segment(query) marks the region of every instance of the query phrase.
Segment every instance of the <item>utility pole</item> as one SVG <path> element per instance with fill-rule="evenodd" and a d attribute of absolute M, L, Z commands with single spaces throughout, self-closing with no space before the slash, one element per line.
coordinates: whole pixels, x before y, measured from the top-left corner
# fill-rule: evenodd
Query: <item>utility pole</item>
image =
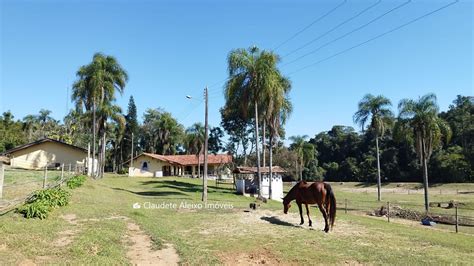
<path fill-rule="evenodd" d="M 208 164 L 208 92 L 207 85 L 204 91 L 205 103 L 205 133 L 204 154 L 204 167 L 203 184 L 202 201 L 207 202 L 207 184 Z"/>
<path fill-rule="evenodd" d="M 133 156 L 134 158 L 133 154 L 134 138 L 134 134 L 132 131 L 131 140 L 131 157 L 130 168 L 133 167 Z"/>

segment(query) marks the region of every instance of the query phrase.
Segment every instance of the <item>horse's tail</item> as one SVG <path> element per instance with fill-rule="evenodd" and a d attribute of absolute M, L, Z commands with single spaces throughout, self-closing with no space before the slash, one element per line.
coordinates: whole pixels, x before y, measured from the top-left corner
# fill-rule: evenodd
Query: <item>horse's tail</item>
<path fill-rule="evenodd" d="M 329 222 L 331 226 L 331 229 L 334 225 L 334 223 L 336 215 L 336 200 L 332 189 L 330 185 L 326 183 L 325 182 L 326 196 L 326 208 L 328 212 L 329 218 Z"/>

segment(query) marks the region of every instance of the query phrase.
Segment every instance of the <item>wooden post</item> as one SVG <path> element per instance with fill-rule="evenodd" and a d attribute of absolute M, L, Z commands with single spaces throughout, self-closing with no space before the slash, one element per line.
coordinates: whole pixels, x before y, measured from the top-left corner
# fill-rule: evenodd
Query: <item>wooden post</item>
<path fill-rule="evenodd" d="M 3 193 L 4 176 L 4 169 L 3 162 L 0 161 L 0 199 L 2 199 Z"/>
<path fill-rule="evenodd" d="M 47 178 L 47 163 L 44 170 L 43 188 L 44 189 L 46 188 Z"/>
<path fill-rule="evenodd" d="M 64 162 L 61 166 L 61 174 L 60 187 L 64 179 Z"/>
<path fill-rule="evenodd" d="M 71 172 L 71 162 L 69 165 L 69 172 L 68 170 L 70 176 Z"/>
<path fill-rule="evenodd" d="M 456 203 L 455 210 L 455 228 L 457 234 L 458 232 L 458 207 Z"/>
<path fill-rule="evenodd" d="M 207 197 L 208 190 L 207 186 L 208 170 L 208 90 L 207 85 L 204 91 L 205 101 L 205 131 L 204 152 L 204 165 L 203 186 L 202 199 L 206 204 L 208 195 Z M 256 150 L 257 154 L 257 158 L 258 156 L 258 149 Z M 261 192 L 259 192 L 259 195 L 261 195 Z M 257 136 L 257 141 L 258 139 L 258 134 Z M 258 144 L 258 140 L 256 143 Z M 261 187 L 258 188 L 261 189 Z M 257 130 L 258 132 L 258 127 Z M 257 160 L 259 159 L 258 157 Z"/>
<path fill-rule="evenodd" d="M 345 214 L 347 214 L 347 199 L 345 199 Z"/>
<path fill-rule="evenodd" d="M 387 202 L 387 217 L 389 223 L 390 221 L 390 202 Z"/>

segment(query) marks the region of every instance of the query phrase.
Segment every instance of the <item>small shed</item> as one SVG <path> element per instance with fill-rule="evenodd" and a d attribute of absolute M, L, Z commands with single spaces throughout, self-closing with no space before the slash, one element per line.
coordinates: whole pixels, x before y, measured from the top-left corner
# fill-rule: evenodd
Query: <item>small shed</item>
<path fill-rule="evenodd" d="M 246 167 L 242 166 L 234 169 L 233 173 L 235 176 L 237 193 L 242 194 L 258 194 L 258 180 L 257 167 Z M 281 200 L 283 196 L 283 176 L 287 171 L 283 168 L 279 166 L 272 166 L 272 178 L 271 183 L 272 195 L 271 199 L 277 200 Z M 269 167 L 260 167 L 260 171 L 262 176 L 262 182 L 261 186 L 262 192 L 262 196 L 269 199 L 270 182 Z"/>

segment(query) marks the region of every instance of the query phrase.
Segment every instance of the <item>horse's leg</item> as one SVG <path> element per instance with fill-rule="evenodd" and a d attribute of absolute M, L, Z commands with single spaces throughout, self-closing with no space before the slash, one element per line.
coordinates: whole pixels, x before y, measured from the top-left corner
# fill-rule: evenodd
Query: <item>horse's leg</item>
<path fill-rule="evenodd" d="M 309 222 L 309 226 L 311 227 L 312 226 L 312 222 L 310 216 L 309 207 L 308 209 L 308 204 L 305 204 L 306 209 Z"/>
<path fill-rule="evenodd" d="M 297 202 L 297 204 L 298 206 L 301 219 L 300 225 L 303 225 L 304 223 L 304 221 L 302 211 L 302 204 Z"/>
<path fill-rule="evenodd" d="M 327 212 L 325 208 L 322 204 L 318 204 L 318 206 L 320 210 L 323 215 L 325 222 L 325 226 L 324 231 L 327 232 L 329 231 L 328 217 Z"/>

